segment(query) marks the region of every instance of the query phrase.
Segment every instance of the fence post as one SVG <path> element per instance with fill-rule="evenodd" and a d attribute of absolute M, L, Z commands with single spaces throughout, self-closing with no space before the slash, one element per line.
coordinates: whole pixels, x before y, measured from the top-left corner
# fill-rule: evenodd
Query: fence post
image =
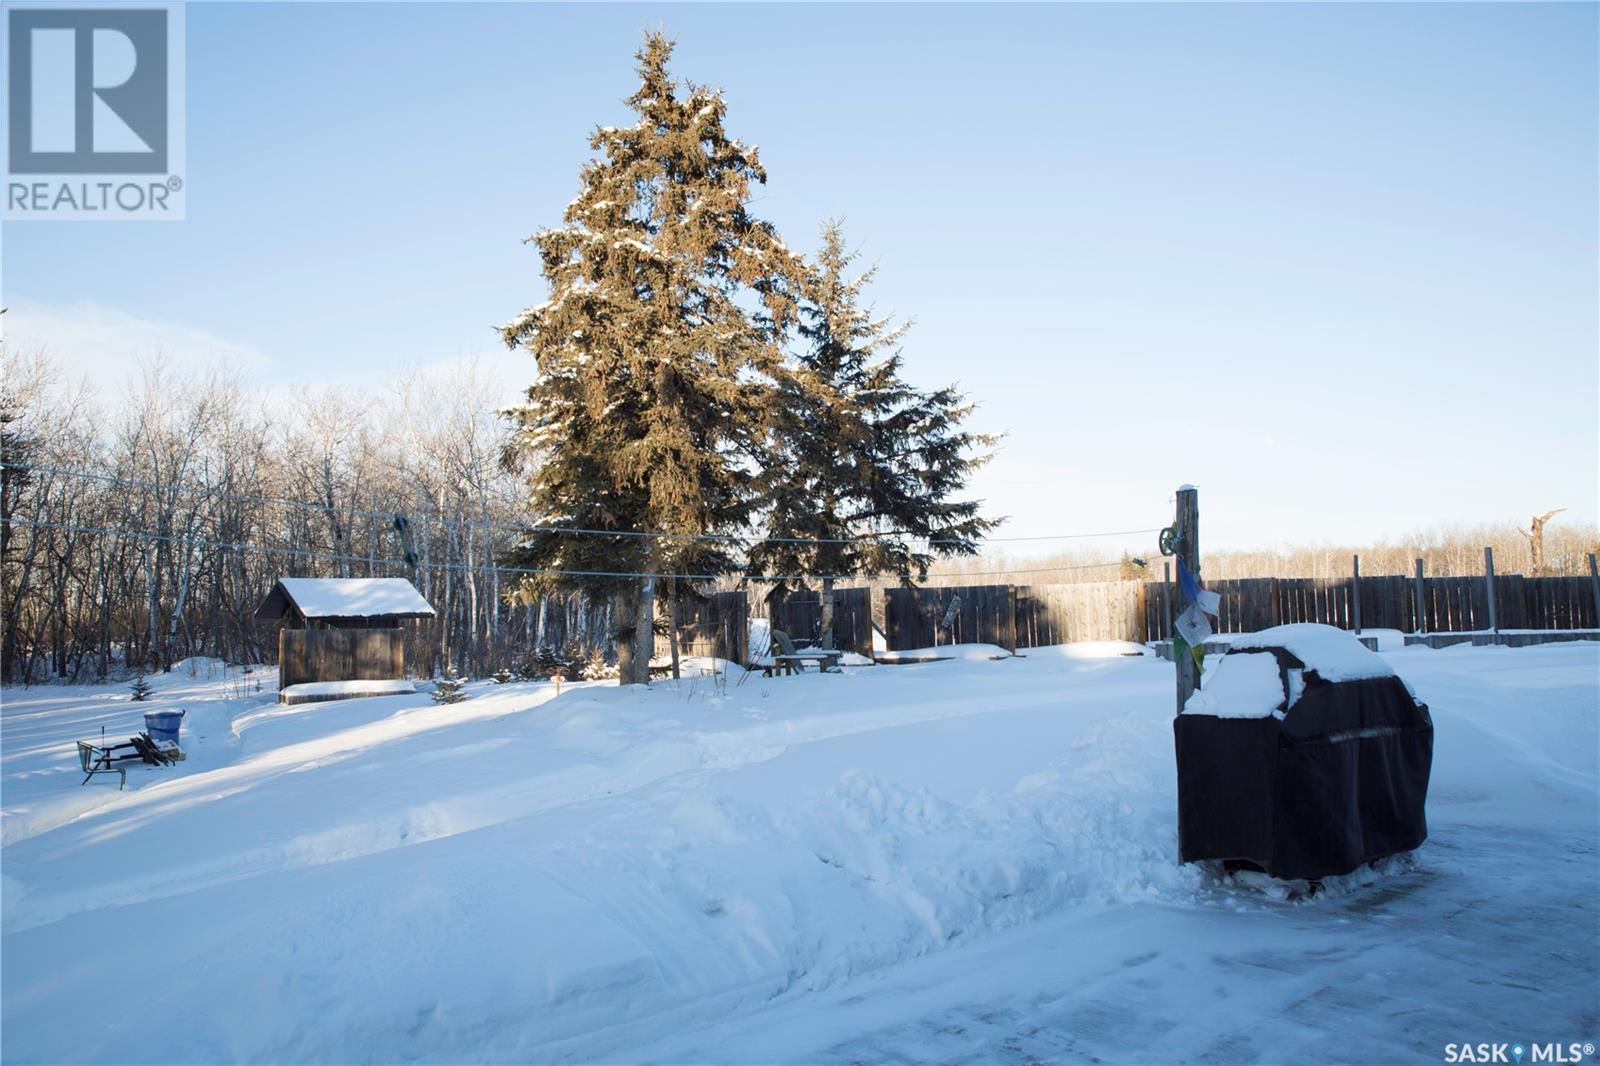
<path fill-rule="evenodd" d="M 1195 579 L 1199 581 L 1198 514 L 1197 490 L 1192 486 L 1186 485 L 1177 490 L 1175 523 L 1177 556 Z M 1173 643 L 1175 666 L 1177 712 L 1181 713 L 1189 697 L 1198 687 L 1199 669 L 1194 657 L 1187 650 L 1187 644 L 1181 651 L 1175 634 Z"/>
<path fill-rule="evenodd" d="M 1415 560 L 1415 581 L 1414 588 L 1415 610 L 1415 631 L 1419 634 L 1427 633 L 1424 582 L 1424 560 L 1420 557 Z"/>
<path fill-rule="evenodd" d="M 1484 550 L 1485 560 L 1485 583 L 1488 605 L 1489 627 L 1492 633 L 1498 634 L 1495 578 L 1492 547 L 1486 546 Z"/>
<path fill-rule="evenodd" d="M 822 578 L 822 588 L 819 599 L 820 615 L 820 623 L 819 646 L 829 649 L 835 648 L 834 625 L 834 580 L 832 576 Z"/>
<path fill-rule="evenodd" d="M 1359 564 L 1359 555 L 1355 554 L 1353 559 L 1352 608 L 1352 616 L 1354 633 L 1358 635 L 1362 632 L 1361 611 L 1361 582 Z"/>
<path fill-rule="evenodd" d="M 676 578 L 667 578 L 668 630 L 672 676 L 674 680 L 680 680 L 679 603 L 677 592 Z"/>
<path fill-rule="evenodd" d="M 1016 655 L 1017 646 L 1016 621 L 1017 598 L 1015 585 L 1007 585 L 1007 607 L 1009 650 L 1012 656 Z"/>
<path fill-rule="evenodd" d="M 1596 553 L 1589 553 L 1588 558 L 1591 580 L 1591 588 L 1594 601 L 1595 615 L 1593 620 L 1595 627 L 1600 627 L 1600 568 L 1597 568 L 1597 558 Z"/>

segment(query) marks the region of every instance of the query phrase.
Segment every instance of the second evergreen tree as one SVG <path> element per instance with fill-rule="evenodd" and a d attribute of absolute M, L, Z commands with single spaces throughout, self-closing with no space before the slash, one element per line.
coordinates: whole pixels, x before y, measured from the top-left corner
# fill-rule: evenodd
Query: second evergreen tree
<path fill-rule="evenodd" d="M 975 554 L 980 537 L 998 522 L 980 515 L 979 501 L 957 499 L 973 469 L 985 461 L 998 438 L 964 428 L 972 407 L 955 387 L 921 391 L 904 379 L 899 344 L 907 329 L 862 307 L 862 294 L 876 270 L 851 277 L 848 272 L 857 255 L 847 248 L 839 223 L 824 227 L 823 241 L 802 309 L 799 333 L 804 347 L 782 374 L 762 480 L 764 513 L 762 535 L 750 554 L 750 574 L 776 575 L 770 594 L 781 597 L 796 587 L 818 588 L 822 602 L 822 642 L 832 647 L 832 591 L 835 577 L 894 575 L 905 581 L 924 578 L 936 556 Z"/>

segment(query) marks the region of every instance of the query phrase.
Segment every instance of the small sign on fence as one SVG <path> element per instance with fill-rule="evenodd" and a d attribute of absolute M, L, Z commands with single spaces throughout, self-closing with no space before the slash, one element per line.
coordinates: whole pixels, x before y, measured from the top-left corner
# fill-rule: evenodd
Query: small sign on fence
<path fill-rule="evenodd" d="M 953 596 L 940 622 L 940 629 L 951 630 L 962 606 L 962 599 L 959 593 Z"/>

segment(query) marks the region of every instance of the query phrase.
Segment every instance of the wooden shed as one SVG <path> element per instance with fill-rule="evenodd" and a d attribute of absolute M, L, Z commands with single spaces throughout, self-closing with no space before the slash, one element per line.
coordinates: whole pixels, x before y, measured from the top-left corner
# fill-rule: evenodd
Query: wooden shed
<path fill-rule="evenodd" d="M 256 611 L 256 619 L 283 622 L 279 643 L 279 689 L 281 702 L 294 703 L 411 691 L 405 680 L 405 621 L 433 617 L 436 612 L 408 580 L 401 578 L 363 578 L 325 579 L 281 577 Z"/>

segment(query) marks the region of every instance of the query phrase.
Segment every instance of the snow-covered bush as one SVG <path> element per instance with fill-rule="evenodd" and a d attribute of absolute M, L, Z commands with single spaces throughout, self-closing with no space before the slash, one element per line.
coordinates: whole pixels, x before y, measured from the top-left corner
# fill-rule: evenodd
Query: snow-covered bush
<path fill-rule="evenodd" d="M 606 680 L 619 678 L 620 674 L 619 668 L 616 662 L 608 660 L 604 652 L 597 649 L 591 653 L 581 665 L 581 669 L 576 676 L 585 680 Z"/>
<path fill-rule="evenodd" d="M 433 701 L 439 704 L 450 704 L 465 701 L 468 697 L 463 690 L 467 681 L 467 677 L 456 675 L 446 675 L 435 682 L 435 686 L 432 696 Z"/>
<path fill-rule="evenodd" d="M 516 668 L 517 676 L 524 681 L 545 680 L 560 672 L 567 678 L 577 678 L 582 674 L 581 665 L 584 660 L 584 654 L 577 641 L 572 641 L 562 651 L 542 645 L 525 656 Z"/>

